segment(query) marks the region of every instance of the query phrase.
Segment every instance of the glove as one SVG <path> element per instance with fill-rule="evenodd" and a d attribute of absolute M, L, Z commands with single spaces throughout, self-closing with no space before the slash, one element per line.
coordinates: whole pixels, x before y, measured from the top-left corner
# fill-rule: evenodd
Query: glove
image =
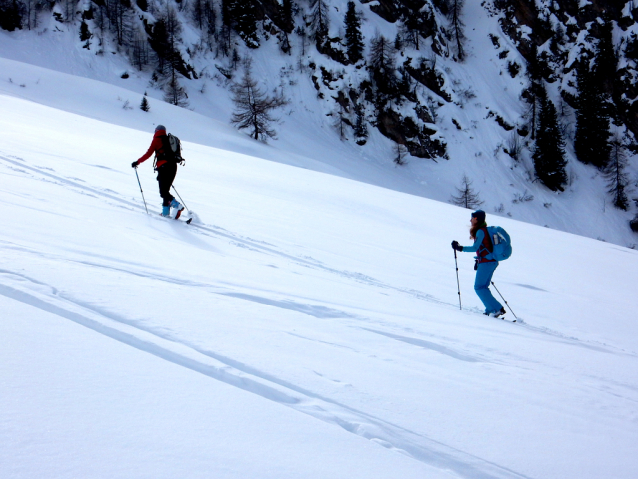
<path fill-rule="evenodd" d="M 131 164 L 132 168 L 137 168 L 139 164 L 138 161 L 135 161 Z"/>
<path fill-rule="evenodd" d="M 461 252 L 463 251 L 463 247 L 459 245 L 459 244 L 456 240 L 451 243 L 453 249 Z"/>

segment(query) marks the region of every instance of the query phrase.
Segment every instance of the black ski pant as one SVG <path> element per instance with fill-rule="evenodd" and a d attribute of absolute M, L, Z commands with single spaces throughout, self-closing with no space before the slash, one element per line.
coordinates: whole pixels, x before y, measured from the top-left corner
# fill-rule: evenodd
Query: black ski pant
<path fill-rule="evenodd" d="M 170 189 L 176 176 L 177 168 L 177 163 L 165 163 L 157 169 L 157 180 L 159 184 L 159 193 L 163 200 L 163 206 L 169 206 L 174 198 L 170 193 Z"/>

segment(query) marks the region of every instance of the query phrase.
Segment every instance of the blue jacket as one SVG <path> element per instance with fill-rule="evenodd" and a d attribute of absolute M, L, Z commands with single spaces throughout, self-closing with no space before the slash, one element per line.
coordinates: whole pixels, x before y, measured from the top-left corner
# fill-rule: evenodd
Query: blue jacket
<path fill-rule="evenodd" d="M 492 254 L 490 249 L 494 249 L 493 248 L 490 238 L 485 236 L 486 226 L 477 231 L 475 240 L 473 246 L 463 246 L 463 252 L 476 252 L 476 258 L 478 261 L 478 263 L 495 262 L 496 260 L 492 259 L 488 259 L 488 256 Z"/>

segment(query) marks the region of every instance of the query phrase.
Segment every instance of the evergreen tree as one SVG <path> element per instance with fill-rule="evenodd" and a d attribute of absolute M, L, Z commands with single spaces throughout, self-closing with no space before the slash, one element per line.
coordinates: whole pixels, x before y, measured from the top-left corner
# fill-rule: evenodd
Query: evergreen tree
<path fill-rule="evenodd" d="M 282 32 L 281 36 L 279 36 L 281 50 L 285 53 L 290 54 L 292 48 L 290 42 L 289 35 L 294 29 L 293 7 L 292 0 L 283 0 L 279 16 Z"/>
<path fill-rule="evenodd" d="M 234 20 L 234 29 L 244 41 L 249 48 L 259 48 L 259 40 L 257 32 L 256 8 L 254 2 L 247 0 L 237 0 L 232 3 L 232 16 Z"/>
<path fill-rule="evenodd" d="M 284 25 L 285 32 L 288 33 L 292 32 L 294 29 L 293 6 L 292 0 L 283 0 L 281 11 L 281 20 Z"/>
<path fill-rule="evenodd" d="M 610 161 L 604 172 L 605 177 L 607 181 L 608 192 L 613 196 L 613 203 L 616 208 L 627 211 L 629 207 L 629 200 L 627 194 L 628 188 L 630 183 L 629 176 L 625 171 L 627 165 L 627 161 L 622 143 L 619 138 L 614 138 L 611 143 L 611 150 Z"/>
<path fill-rule="evenodd" d="M 364 48 L 363 37 L 361 31 L 361 24 L 359 16 L 355 9 L 355 5 L 353 1 L 348 1 L 347 10 L 345 18 L 345 36 L 347 52 L 350 62 L 354 64 L 363 59 L 363 54 Z"/>
<path fill-rule="evenodd" d="M 0 28 L 8 31 L 12 31 L 22 28 L 22 4 L 16 0 L 0 0 Z"/>
<path fill-rule="evenodd" d="M 613 97 L 614 95 L 615 79 L 618 66 L 618 55 L 614 47 L 613 40 L 613 22 L 609 19 L 607 19 L 601 28 L 600 37 L 597 49 L 597 53 L 594 70 L 596 76 L 596 80 L 599 84 L 603 94 Z"/>
<path fill-rule="evenodd" d="M 271 115 L 271 111 L 286 104 L 286 101 L 281 96 L 273 97 L 269 97 L 262 91 L 258 87 L 257 83 L 252 77 L 251 67 L 247 64 L 242 80 L 238 83 L 234 84 L 231 88 L 233 95 L 232 99 L 235 106 L 235 110 L 231 118 L 231 123 L 236 125 L 240 129 L 249 129 L 251 136 L 255 139 L 265 141 L 269 138 L 276 138 L 276 133 L 270 126 L 275 120 Z"/>
<path fill-rule="evenodd" d="M 536 147 L 533 156 L 534 165 L 537 178 L 552 191 L 564 191 L 564 186 L 567 182 L 567 176 L 565 170 L 566 162 L 565 158 L 564 143 L 558 124 L 557 115 L 555 107 L 545 93 L 540 101 L 541 105 L 536 143 Z"/>
<path fill-rule="evenodd" d="M 146 112 L 150 111 L 150 107 L 149 103 L 147 99 L 146 92 L 145 92 L 140 105 L 140 109 L 145 112 Z"/>
<path fill-rule="evenodd" d="M 235 22 L 233 15 L 233 11 L 232 4 L 234 0 L 221 0 L 221 24 L 220 37 L 219 50 L 222 55 L 228 56 L 231 50 L 232 44 L 232 27 Z"/>
<path fill-rule="evenodd" d="M 181 68 L 182 74 L 186 73 L 183 67 L 183 61 L 177 48 L 180 38 L 182 27 L 180 22 L 174 9 L 169 5 L 166 11 L 157 21 L 154 25 L 149 39 L 149 43 L 157 55 L 157 69 L 163 76 L 167 71 L 172 74 L 171 70 L 177 69 Z"/>
<path fill-rule="evenodd" d="M 85 42 L 85 48 L 88 44 L 88 42 L 91 37 L 91 33 L 88 26 L 84 20 L 83 19 L 80 25 L 80 32 L 79 36 L 81 41 Z"/>
<path fill-rule="evenodd" d="M 471 188 L 472 182 L 464 173 L 461 183 L 461 188 L 456 188 L 457 192 L 456 196 L 452 195 L 450 201 L 454 204 L 469 209 L 476 209 L 484 203 L 480 198 L 479 194 Z"/>
<path fill-rule="evenodd" d="M 372 79 L 377 88 L 378 92 L 383 96 L 393 95 L 396 86 L 395 65 L 395 53 L 391 44 L 383 35 L 379 35 L 371 41 L 371 47 L 369 63 L 369 67 Z"/>
<path fill-rule="evenodd" d="M 609 161 L 610 151 L 609 139 L 610 135 L 609 128 L 609 118 L 607 104 L 596 75 L 590 71 L 587 59 L 582 59 L 577 70 L 578 95 L 578 108 L 576 118 L 576 132 L 574 144 L 575 153 L 578 160 L 586 164 L 591 164 L 603 170 Z"/>
<path fill-rule="evenodd" d="M 448 17 L 451 23 L 454 40 L 456 44 L 457 54 L 457 59 L 461 62 L 465 59 L 464 44 L 466 38 L 463 32 L 464 24 L 461 18 L 464 4 L 464 0 L 450 0 Z"/>
<path fill-rule="evenodd" d="M 311 10 L 310 17 L 310 26 L 313 38 L 319 52 L 323 52 L 328 41 L 329 25 L 329 18 L 328 14 L 329 10 L 329 6 L 326 0 L 310 0 L 310 6 Z"/>

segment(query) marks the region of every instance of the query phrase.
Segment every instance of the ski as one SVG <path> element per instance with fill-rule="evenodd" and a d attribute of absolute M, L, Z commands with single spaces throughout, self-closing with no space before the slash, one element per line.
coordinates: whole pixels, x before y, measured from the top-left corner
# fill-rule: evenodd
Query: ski
<path fill-rule="evenodd" d="M 159 216 L 164 219 L 176 221 L 185 223 L 190 225 L 193 219 L 193 217 L 188 218 L 187 220 L 168 216 L 163 216 L 160 212 Z"/>
<path fill-rule="evenodd" d="M 518 321 L 515 319 L 510 319 L 508 318 L 504 315 L 497 317 L 496 317 L 489 315 L 484 314 L 486 313 L 481 313 L 482 316 L 485 316 L 492 319 L 501 320 L 512 323 L 516 323 Z"/>

